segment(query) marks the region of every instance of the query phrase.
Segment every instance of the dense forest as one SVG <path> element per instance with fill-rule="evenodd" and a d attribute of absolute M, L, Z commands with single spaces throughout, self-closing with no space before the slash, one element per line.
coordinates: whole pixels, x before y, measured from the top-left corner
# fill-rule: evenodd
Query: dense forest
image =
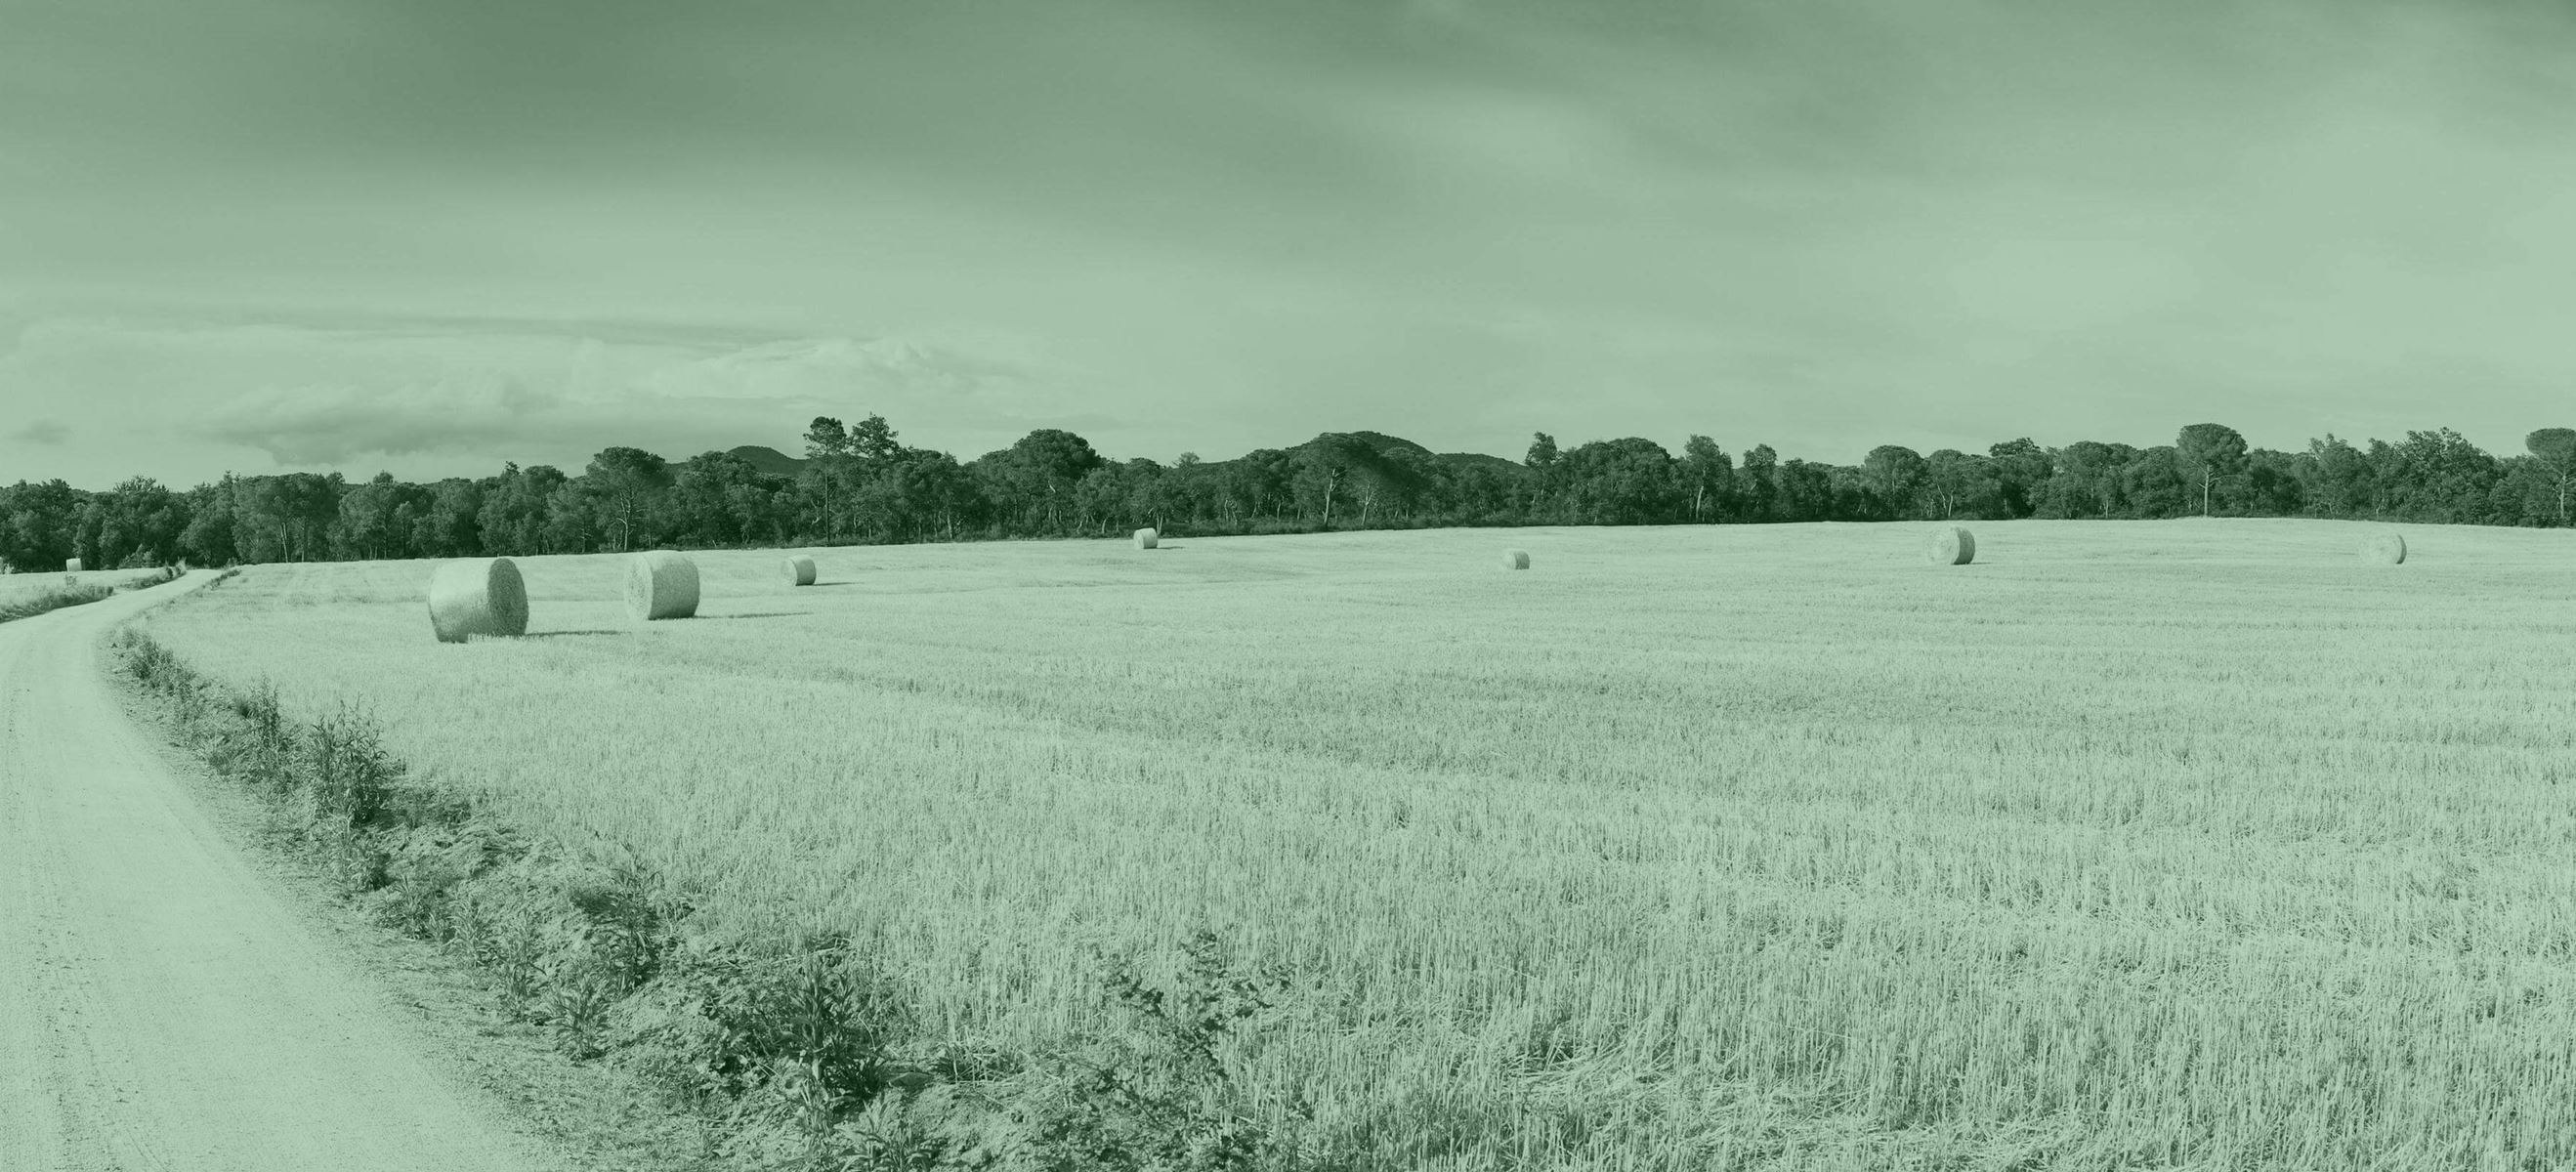
<path fill-rule="evenodd" d="M 2358 446 L 2330 434 L 2297 453 L 2250 448 L 2232 427 L 2196 423 L 2158 447 L 2084 441 L 2047 449 L 2024 437 L 1991 445 L 1984 454 L 1880 446 L 1850 467 L 1780 458 L 1765 444 L 1733 456 L 1706 436 L 1691 436 L 1678 456 L 1647 438 L 1600 440 L 1565 449 L 1540 432 L 1520 462 L 1479 454 L 1437 454 L 1407 440 L 1371 432 L 1328 433 L 1292 448 L 1258 450 L 1232 460 L 1110 461 L 1074 433 L 1044 428 L 970 462 L 903 444 L 881 416 L 850 426 L 826 416 L 808 427 L 803 459 L 755 446 L 702 453 L 677 463 L 635 448 L 607 447 L 576 475 L 545 464 L 426 484 L 309 473 L 234 477 L 180 491 L 139 476 L 100 493 L 53 481 L 0 487 L 0 560 L 19 570 L 51 569 L 76 556 L 92 567 L 592 552 L 661 546 L 807 545 L 1109 535 L 1142 525 L 1193 535 L 1404 527 L 2215 516 L 2293 516 L 2565 527 L 2576 482 L 2576 429 L 2533 431 L 2523 453 L 2497 458 L 2447 428 Z"/>

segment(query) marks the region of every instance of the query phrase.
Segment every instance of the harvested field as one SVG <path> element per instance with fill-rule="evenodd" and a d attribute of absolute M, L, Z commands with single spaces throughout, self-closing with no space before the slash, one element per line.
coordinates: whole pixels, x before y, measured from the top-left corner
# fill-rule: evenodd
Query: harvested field
<path fill-rule="evenodd" d="M 1980 522 L 1977 573 L 1923 573 L 1920 527 L 1848 525 L 1528 530 L 1550 572 L 1496 580 L 1489 530 L 1192 540 L 1190 557 L 1142 559 L 1105 541 L 841 549 L 848 588 L 779 593 L 777 554 L 701 552 L 704 621 L 633 626 L 617 603 L 620 557 L 519 558 L 538 615 L 528 638 L 446 656 L 417 629 L 429 562 L 258 566 L 147 621 L 181 656 L 238 682 L 266 674 L 306 712 L 345 692 L 373 704 L 398 752 L 539 830 L 612 839 L 709 893 L 711 913 L 756 926 L 833 925 L 859 934 L 915 992 L 930 1032 L 1005 1047 L 1035 1044 L 1082 1020 L 1087 939 L 1167 944 L 1209 925 L 1242 957 L 1299 972 L 1299 1018 L 1253 1061 L 1262 1103 L 1304 1087 L 1321 1119 L 1399 1162 L 1426 1133 L 1457 1138 L 1445 1167 L 2002 1166 L 2029 1166 L 2365 1167 L 2395 1151 L 2428 1168 L 2576 1160 L 2560 1119 L 2576 1088 L 2564 1041 L 2576 1027 L 2576 694 L 2567 683 L 2576 533 L 2444 527 L 2440 556 L 2393 575 L 2352 572 L 2362 526 L 2304 520 L 2182 523 Z"/>

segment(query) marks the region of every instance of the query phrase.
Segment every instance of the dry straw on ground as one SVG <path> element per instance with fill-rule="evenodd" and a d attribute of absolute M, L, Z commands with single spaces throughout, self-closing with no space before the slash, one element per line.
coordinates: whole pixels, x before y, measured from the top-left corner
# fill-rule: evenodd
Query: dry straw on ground
<path fill-rule="evenodd" d="M 1972 534 L 1962 526 L 1944 526 L 1933 534 L 1926 551 L 1927 561 L 1937 565 L 1958 565 L 1971 563 L 1975 554 L 1975 542 Z"/>
<path fill-rule="evenodd" d="M 77 573 L 83 571 L 83 561 L 79 558 L 66 559 L 65 568 L 66 573 Z"/>
<path fill-rule="evenodd" d="M 684 555 L 672 550 L 652 550 L 636 554 L 630 562 L 625 590 L 627 608 L 634 619 L 644 621 L 693 617 L 699 601 L 700 591 L 698 570 L 693 561 Z"/>
<path fill-rule="evenodd" d="M 1525 550 L 1515 549 L 1509 549 L 1504 552 L 1502 566 L 1506 570 L 1527 570 L 1530 565 L 1530 556 Z"/>
<path fill-rule="evenodd" d="M 2371 535 L 2362 542 L 2359 553 L 2365 560 L 2374 563 L 2394 565 L 2401 564 L 2406 560 L 2407 552 L 2406 542 L 2401 534 L 2391 531 Z"/>
<path fill-rule="evenodd" d="M 792 587 L 810 586 L 816 582 L 816 567 L 812 556 L 796 555 L 787 558 L 784 563 L 784 569 L 788 584 Z"/>
<path fill-rule="evenodd" d="M 1158 534 L 1156 529 L 1148 527 L 1135 530 L 1133 536 L 1135 547 L 1139 549 L 1155 549 L 1158 545 Z"/>
<path fill-rule="evenodd" d="M 522 578 L 509 558 L 456 560 L 442 565 L 434 572 L 428 588 L 428 607 L 436 638 L 443 642 L 465 642 L 470 635 L 513 636 L 525 634 L 529 608 Z"/>

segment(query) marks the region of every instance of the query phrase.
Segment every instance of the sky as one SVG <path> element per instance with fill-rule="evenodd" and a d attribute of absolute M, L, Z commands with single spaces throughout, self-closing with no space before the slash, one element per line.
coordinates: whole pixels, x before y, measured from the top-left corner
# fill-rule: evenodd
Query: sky
<path fill-rule="evenodd" d="M 231 471 L 488 475 L 506 461 L 577 468 L 613 443 L 685 456 L 748 443 L 799 453 L 806 420 L 883 413 L 906 441 L 972 458 L 1042 426 L 1076 430 L 1111 457 L 1218 458 L 1362 428 L 1516 459 L 1540 430 L 1566 445 L 1632 435 L 1851 464 L 1879 443 L 1979 451 L 2001 439 L 2167 443 L 2185 423 L 2223 421 L 2268 448 L 2447 426 L 2504 455 L 2531 429 L 2576 423 L 2576 7 L 2500 0 L 1542 2 L 1538 0 L 1057 0 L 919 4 L 745 0 L 0 0 L 0 482 L 58 477 L 95 489 L 138 473 L 183 486 Z"/>

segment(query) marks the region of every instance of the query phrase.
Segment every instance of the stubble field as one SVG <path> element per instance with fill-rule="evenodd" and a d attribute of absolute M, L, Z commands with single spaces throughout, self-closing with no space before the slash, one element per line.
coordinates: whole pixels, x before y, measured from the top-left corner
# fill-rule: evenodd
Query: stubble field
<path fill-rule="evenodd" d="M 1250 1060 L 1256 1084 L 1411 1166 L 2383 1167 L 2551 1167 L 2576 1159 L 2576 670 L 2576 533 L 2412 527 L 2407 565 L 2367 565 L 2352 552 L 2369 527 L 2328 522 L 1978 523 L 1975 565 L 1923 565 L 1920 526 L 1814 526 L 1405 532 L 1288 537 L 816 550 L 822 584 L 790 591 L 771 553 L 704 552 L 701 617 L 636 628 L 619 604 L 615 556 L 519 558 L 532 600 L 529 638 L 436 644 L 420 602 L 431 562 L 260 566 L 154 614 L 145 627 L 184 659 L 233 684 L 272 678 L 293 710 L 363 700 L 406 761 L 541 833 L 612 843 L 706 894 L 709 914 L 756 926 L 843 928 L 878 950 L 940 1036 L 1020 1047 L 1056 1036 L 1087 1010 L 1086 945 L 1167 945 L 1208 926 L 1241 957 L 1299 972 L 1297 1011 Z M 1529 572 L 1496 568 L 1506 545 L 1532 552 Z"/>

